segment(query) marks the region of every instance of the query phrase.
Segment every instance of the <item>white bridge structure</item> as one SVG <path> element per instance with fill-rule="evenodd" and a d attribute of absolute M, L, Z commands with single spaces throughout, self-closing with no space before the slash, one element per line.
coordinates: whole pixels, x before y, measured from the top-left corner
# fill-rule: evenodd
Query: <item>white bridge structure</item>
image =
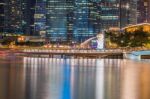
<path fill-rule="evenodd" d="M 107 56 L 112 57 L 122 57 L 123 55 L 123 51 L 119 49 L 111 50 L 112 49 L 106 50 L 75 50 L 77 49 L 69 50 L 55 50 L 39 49 L 24 49 L 26 50 L 22 50 L 24 51 L 19 53 L 21 54 L 22 53 L 24 55 L 30 55 L 28 56 L 33 55 L 39 55 L 37 56 L 47 55 L 51 57 L 52 56 L 58 55 L 63 56 L 75 56 L 90 57 L 102 57 L 100 58 L 105 57 L 109 57 Z"/>

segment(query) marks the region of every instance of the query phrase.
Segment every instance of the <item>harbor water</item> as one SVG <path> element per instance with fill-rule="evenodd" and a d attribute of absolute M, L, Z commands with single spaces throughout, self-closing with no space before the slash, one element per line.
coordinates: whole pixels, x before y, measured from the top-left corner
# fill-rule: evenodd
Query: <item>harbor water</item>
<path fill-rule="evenodd" d="M 150 99 L 150 64 L 149 60 L 139 61 L 135 61 L 124 59 L 98 59 L 76 58 L 69 58 L 65 59 L 59 58 L 51 58 L 29 57 L 18 57 L 14 56 L 6 57 L 5 56 L 0 58 L 0 99 Z"/>

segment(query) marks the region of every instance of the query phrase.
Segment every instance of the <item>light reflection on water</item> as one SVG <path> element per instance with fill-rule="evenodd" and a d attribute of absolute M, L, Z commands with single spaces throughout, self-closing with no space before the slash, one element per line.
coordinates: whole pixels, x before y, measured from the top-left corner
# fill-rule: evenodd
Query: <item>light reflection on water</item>
<path fill-rule="evenodd" d="M 142 62 L 135 62 L 130 60 L 110 59 L 66 59 L 44 58 L 20 57 L 9 57 L 11 58 L 0 59 L 0 99 L 150 99 L 150 76 L 149 78 L 150 72 L 150 64 Z"/>
<path fill-rule="evenodd" d="M 150 59 L 142 59 L 141 61 L 150 63 Z"/>

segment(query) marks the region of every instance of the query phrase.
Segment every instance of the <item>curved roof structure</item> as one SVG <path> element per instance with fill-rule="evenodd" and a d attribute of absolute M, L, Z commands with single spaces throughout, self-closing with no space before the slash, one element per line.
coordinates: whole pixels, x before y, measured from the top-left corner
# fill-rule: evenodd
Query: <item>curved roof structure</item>
<path fill-rule="evenodd" d="M 131 25 L 124 28 L 121 30 L 126 30 L 128 32 L 133 32 L 139 29 L 139 27 L 142 27 L 143 29 L 143 31 L 148 32 L 150 32 L 150 23 L 140 23 L 142 24 Z"/>

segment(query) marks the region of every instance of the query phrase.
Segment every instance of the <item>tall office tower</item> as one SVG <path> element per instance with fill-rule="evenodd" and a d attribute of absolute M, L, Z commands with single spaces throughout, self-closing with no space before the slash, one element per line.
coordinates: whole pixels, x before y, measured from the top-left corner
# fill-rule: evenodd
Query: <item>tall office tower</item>
<path fill-rule="evenodd" d="M 100 10 L 99 12 L 100 16 L 100 21 L 101 25 L 100 23 L 101 32 L 102 31 L 106 29 L 108 29 L 112 27 L 119 27 L 120 23 L 120 17 L 119 10 L 120 12 L 119 5 L 119 1 L 117 0 L 106 0 L 108 1 L 104 0 L 100 2 L 99 1 L 98 6 Z"/>
<path fill-rule="evenodd" d="M 98 34 L 97 33 L 101 32 L 101 20 L 100 22 L 101 18 L 100 15 L 101 17 L 101 12 L 100 8 L 99 1 L 90 1 L 89 10 L 89 22 L 92 26 L 93 30 L 93 34 L 94 36 Z"/>
<path fill-rule="evenodd" d="M 148 0 L 148 21 L 150 24 L 150 0 Z"/>
<path fill-rule="evenodd" d="M 74 38 L 73 34 L 74 28 L 74 11 L 73 13 L 74 9 L 74 0 L 66 0 L 66 10 L 67 14 L 66 12 L 67 16 L 66 14 L 67 21 L 66 26 L 67 24 L 67 32 L 66 30 L 67 34 L 66 33 L 67 36 L 67 40 L 68 42 L 72 42 L 73 38 Z"/>
<path fill-rule="evenodd" d="M 130 24 L 131 24 L 130 21 L 130 4 L 128 0 L 120 0 L 120 5 L 119 3 L 120 8 L 119 6 L 120 11 L 119 15 L 120 13 L 120 28 L 122 28 Z"/>
<path fill-rule="evenodd" d="M 67 34 L 67 16 L 66 5 L 66 1 L 62 0 L 47 0 L 47 36 L 50 37 L 51 42 L 52 41 L 63 41 L 67 39 L 66 36 L 67 38 L 66 32 Z"/>
<path fill-rule="evenodd" d="M 33 35 L 34 31 L 34 15 L 35 11 L 34 6 L 35 8 L 35 1 L 37 0 L 22 0 L 21 5 L 21 10 L 22 14 L 21 17 L 22 21 L 21 19 L 22 23 L 22 30 L 23 34 L 29 35 Z"/>
<path fill-rule="evenodd" d="M 138 3 L 138 23 L 149 22 L 150 22 L 150 0 L 139 0 Z"/>
<path fill-rule="evenodd" d="M 4 25 L 4 16 L 5 18 L 4 11 L 4 3 L 5 5 L 4 0 L 1 0 L 0 3 L 0 33 L 3 33 Z"/>
<path fill-rule="evenodd" d="M 138 24 L 137 23 L 137 0 L 120 0 L 120 28 L 122 28 L 128 25 Z"/>
<path fill-rule="evenodd" d="M 95 0 L 90 2 L 92 2 L 92 4 L 90 4 L 90 13 L 89 11 L 90 17 L 90 21 L 92 25 L 93 23 L 93 29 L 96 33 L 96 34 L 110 28 L 119 28 L 120 24 L 121 24 L 120 21 L 120 12 L 122 9 L 120 8 L 120 4 L 122 4 L 118 1 L 120 0 Z"/>
<path fill-rule="evenodd" d="M 129 3 L 129 24 L 137 24 L 137 0 L 130 0 L 128 1 Z"/>
<path fill-rule="evenodd" d="M 31 35 L 33 31 L 32 26 L 33 28 L 34 22 L 34 7 L 33 9 L 35 1 L 36 0 L 4 0 L 5 3 L 4 8 L 4 16 L 5 14 L 4 21 L 4 33 L 11 33 L 22 34 Z"/>
<path fill-rule="evenodd" d="M 82 42 L 88 38 L 94 36 L 94 32 L 92 31 L 94 31 L 93 24 L 91 24 L 91 20 L 90 13 L 89 13 L 92 8 L 90 8 L 90 5 L 92 5 L 92 2 L 90 2 L 87 0 L 75 0 L 74 11 L 74 31 L 73 33 L 75 41 L 79 41 Z"/>
<path fill-rule="evenodd" d="M 91 37 L 96 36 L 98 33 L 103 31 L 112 27 L 123 27 L 129 24 L 136 24 L 136 8 L 137 4 L 136 0 L 36 0 L 35 15 L 34 14 L 35 22 L 35 34 L 40 35 L 46 34 L 44 35 L 51 40 L 49 41 L 60 41 L 58 42 L 65 41 L 73 41 L 82 42 L 87 39 Z"/>
<path fill-rule="evenodd" d="M 27 9 L 28 12 L 28 16 L 29 20 L 28 18 L 28 24 L 30 29 L 28 30 L 30 30 L 30 34 L 28 35 L 32 35 L 30 36 L 35 35 L 34 32 L 34 28 L 35 30 L 34 25 L 34 23 L 35 19 L 34 21 L 35 10 L 36 0 L 28 0 L 28 4 L 27 2 L 28 6 L 28 9 L 27 7 L 28 10 Z"/>
<path fill-rule="evenodd" d="M 56 41 L 60 42 L 62 41 L 66 41 L 72 38 L 73 26 L 73 4 L 72 0 L 47 0 L 47 6 L 46 23 L 46 36 L 52 41 Z"/>
<path fill-rule="evenodd" d="M 23 33 L 22 30 L 22 14 L 21 7 L 22 9 L 21 5 L 21 1 L 19 0 L 5 0 L 5 20 L 4 18 L 5 22 L 4 24 L 5 24 L 4 32 L 7 33 L 13 33 L 22 34 Z"/>
<path fill-rule="evenodd" d="M 46 15 L 47 11 L 46 8 L 46 2 L 47 4 L 46 0 L 36 0 L 35 11 L 34 18 L 34 22 L 35 28 L 34 26 L 35 34 L 33 35 L 41 35 L 46 32 Z"/>
<path fill-rule="evenodd" d="M 77 1 L 71 0 L 49 0 L 38 0 L 36 1 L 35 16 L 35 34 L 41 35 L 46 34 L 45 36 L 50 39 L 50 41 L 58 42 L 65 41 L 69 41 L 71 42 L 72 40 L 79 41 L 83 41 L 83 39 L 86 39 L 93 36 L 93 28 L 90 24 L 89 15 L 89 3 L 88 1 L 78 0 Z M 95 32 L 94 32 L 95 34 L 97 33 Z"/>
<path fill-rule="evenodd" d="M 148 21 L 150 24 L 150 0 L 148 2 Z"/>

